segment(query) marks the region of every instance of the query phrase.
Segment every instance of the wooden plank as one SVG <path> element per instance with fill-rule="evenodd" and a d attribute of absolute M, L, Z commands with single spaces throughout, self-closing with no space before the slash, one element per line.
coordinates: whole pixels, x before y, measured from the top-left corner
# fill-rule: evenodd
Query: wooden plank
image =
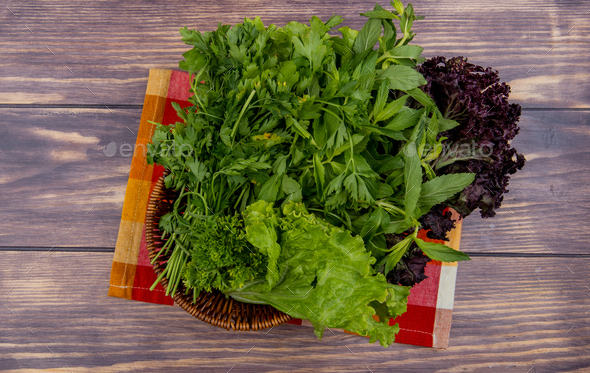
<path fill-rule="evenodd" d="M 131 157 L 122 157 L 120 150 L 123 144 L 134 144 L 141 110 L 113 110 L 114 114 L 106 109 L 2 109 L 0 113 L 8 125 L 3 127 L 0 134 L 0 183 L 7 192 L 0 194 L 0 218 L 4 229 L 0 233 L 0 246 L 54 246 L 115 247 Z M 590 188 L 588 184 L 590 169 L 590 154 L 586 148 L 590 141 L 590 112 L 554 111 L 526 112 L 521 119 L 522 130 L 512 144 L 529 159 L 524 169 L 513 176 L 502 207 L 494 219 L 481 219 L 478 211 L 467 218 L 463 227 L 462 250 L 472 252 L 550 253 L 548 249 L 561 254 L 587 253 L 587 234 L 584 228 L 590 206 Z M 107 157 L 103 148 L 112 143 L 117 154 Z"/>
<path fill-rule="evenodd" d="M 0 232 L 0 246 L 115 246 L 131 158 L 123 144 L 130 146 L 135 143 L 141 110 L 114 110 L 113 114 L 106 109 L 36 109 L 2 110 L 3 125 L 0 130 L 0 183 L 4 192 L 0 197 L 0 220 L 3 228 Z M 103 150 L 110 142 L 116 142 L 116 155 Z"/>
<path fill-rule="evenodd" d="M 446 372 L 501 371 L 511 368 L 519 372 L 582 371 L 590 366 L 590 336 L 586 313 L 590 307 L 587 301 L 588 261 L 574 258 L 537 258 L 533 259 L 481 258 L 459 265 L 454 316 L 449 348 L 442 350 L 395 344 L 386 349 L 368 342 L 365 338 L 327 331 L 323 340 L 318 341 L 310 328 L 286 325 L 258 332 L 229 332 L 200 322 L 179 308 L 106 297 L 112 255 L 101 253 L 32 253 L 0 252 L 0 290 L 3 295 L 0 323 L 0 366 L 5 370 L 19 372 L 29 369 L 51 369 L 76 372 L 93 371 L 128 371 L 200 370 L 214 372 L 275 372 L 424 371 L 442 370 Z"/>
<path fill-rule="evenodd" d="M 204 31 L 214 29 L 218 23 L 234 24 L 246 17 L 260 16 L 264 22 L 282 25 L 292 20 L 307 22 L 313 13 L 325 20 L 335 13 L 344 15 L 346 25 L 359 28 L 365 20 L 357 14 L 371 9 L 375 3 L 367 0 L 318 2 L 313 4 L 288 2 L 230 1 L 218 2 L 209 0 L 200 2 L 178 1 L 173 4 L 143 1 L 125 2 L 104 1 L 81 4 L 73 1 L 51 1 L 14 4 L 2 10 L 0 26 L 2 57 L 0 76 L 0 103 L 33 103 L 142 104 L 149 67 L 175 68 L 187 47 L 180 41 L 178 29 L 186 26 Z M 516 4 L 510 1 L 494 2 L 460 0 L 446 3 L 432 0 L 413 1 L 416 13 L 426 16 L 426 20 L 415 22 L 416 43 L 425 47 L 424 55 L 467 56 L 475 63 L 496 68 L 501 72 L 501 78 L 513 86 L 513 99 L 526 106 L 545 107 L 590 107 L 589 75 L 585 66 L 590 55 L 588 9 L 582 2 L 564 4 L 534 0 Z"/>
<path fill-rule="evenodd" d="M 586 227 L 590 205 L 590 152 L 588 148 L 590 141 L 590 112 L 548 111 L 526 112 L 521 119 L 521 130 L 513 142 L 513 146 L 525 155 L 527 162 L 524 168 L 513 175 L 502 205 L 493 219 L 481 219 L 479 212 L 475 212 L 464 220 L 461 250 L 491 252 L 554 253 L 558 254 L 571 253 L 588 253 L 588 236 Z"/>

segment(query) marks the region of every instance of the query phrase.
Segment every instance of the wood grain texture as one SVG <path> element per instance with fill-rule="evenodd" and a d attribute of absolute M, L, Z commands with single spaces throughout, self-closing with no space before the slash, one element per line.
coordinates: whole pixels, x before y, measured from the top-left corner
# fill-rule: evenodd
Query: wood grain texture
<path fill-rule="evenodd" d="M 0 219 L 3 228 L 0 232 L 0 246 L 107 246 L 114 247 L 116 240 L 131 160 L 130 151 L 135 143 L 141 110 L 116 110 L 112 113 L 106 109 L 37 109 L 1 110 L 2 124 L 0 128 L 0 184 L 3 192 L 0 196 Z M 111 148 L 102 149 L 112 143 Z"/>
<path fill-rule="evenodd" d="M 28 253 L 0 252 L 0 290 L 3 294 L 0 312 L 0 368 L 10 371 L 22 372 L 34 369 L 80 372 L 93 371 L 184 371 L 227 372 L 233 367 L 232 372 L 392 372 L 453 372 L 506 371 L 531 372 L 582 371 L 590 368 L 590 327 L 586 313 L 589 309 L 587 284 L 590 279 L 588 260 L 541 258 L 532 260 L 504 258 L 479 258 L 459 266 L 454 316 L 449 348 L 442 350 L 395 344 L 386 349 L 368 342 L 365 338 L 327 331 L 322 342 L 316 339 L 310 328 L 286 325 L 259 332 L 229 332 L 198 321 L 178 307 L 149 304 L 106 297 L 112 255 L 103 253 Z"/>
<path fill-rule="evenodd" d="M 246 17 L 260 16 L 264 22 L 282 25 L 291 20 L 307 22 L 313 13 L 324 20 L 336 13 L 345 16 L 345 25 L 360 28 L 365 19 L 357 14 L 373 8 L 374 2 L 368 0 L 315 2 L 293 1 L 207 1 L 190 1 L 161 2 L 139 1 L 96 1 L 88 4 L 69 1 L 28 1 L 16 3 L 0 10 L 0 48 L 2 55 L 0 74 L 0 103 L 33 103 L 142 104 L 149 67 L 174 68 L 187 48 L 179 38 L 178 29 L 185 26 L 205 31 L 215 28 L 219 22 L 234 24 Z M 416 43 L 425 48 L 424 55 L 468 56 L 473 63 L 494 67 L 513 88 L 512 99 L 526 106 L 545 107 L 590 107 L 590 75 L 586 68 L 590 52 L 589 36 L 590 26 L 587 4 L 581 1 L 547 2 L 538 0 L 521 2 L 449 1 L 420 0 L 413 3 L 417 13 L 426 16 L 426 20 L 415 22 Z"/>
<path fill-rule="evenodd" d="M 0 184 L 7 193 L 0 194 L 0 220 L 3 228 L 0 232 L 0 246 L 54 246 L 114 247 L 116 240 L 131 159 L 122 146 L 134 143 L 141 110 L 113 110 L 114 114 L 106 109 L 0 109 L 5 125 L 0 128 Z M 521 119 L 521 131 L 512 144 L 529 159 L 525 168 L 513 176 L 502 207 L 494 219 L 481 219 L 478 211 L 467 218 L 463 227 L 462 250 L 472 252 L 550 253 L 548 249 L 561 254 L 588 253 L 587 231 L 579 227 L 585 227 L 590 206 L 590 188 L 587 182 L 590 171 L 590 110 L 586 112 L 556 111 L 526 112 Z M 110 145 L 114 154 L 102 148 Z"/>
<path fill-rule="evenodd" d="M 589 183 L 590 163 L 590 112 L 545 111 L 541 112 L 526 112 L 521 118 L 521 131 L 511 144 L 528 159 L 526 165 L 512 177 L 502 205 L 493 219 L 482 219 L 477 211 L 465 219 L 462 238 L 462 250 L 483 252 L 556 253 L 562 254 L 569 253 L 585 254 L 589 253 L 587 222 L 590 209 L 590 187 Z"/>

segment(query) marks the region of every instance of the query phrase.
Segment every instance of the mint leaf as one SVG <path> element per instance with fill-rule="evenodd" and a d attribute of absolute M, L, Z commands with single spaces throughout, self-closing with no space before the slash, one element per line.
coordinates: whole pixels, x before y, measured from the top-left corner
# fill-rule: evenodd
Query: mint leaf
<path fill-rule="evenodd" d="M 368 125 L 366 125 L 362 127 L 362 128 L 371 132 L 374 132 L 391 138 L 400 141 L 405 141 L 407 140 L 404 136 L 401 131 L 396 131 L 383 127 L 374 126 Z"/>
<path fill-rule="evenodd" d="M 387 81 L 384 80 L 381 84 L 379 88 L 375 102 L 373 106 L 373 114 L 376 118 L 377 117 L 383 109 L 387 103 L 387 99 L 389 96 L 389 92 L 388 85 Z"/>
<path fill-rule="evenodd" d="M 398 112 L 403 108 L 406 101 L 409 96 L 405 95 L 387 104 L 387 106 L 375 116 L 375 122 L 383 121 L 388 119 Z"/>
<path fill-rule="evenodd" d="M 428 211 L 436 204 L 444 202 L 449 198 L 460 192 L 474 181 L 475 174 L 471 173 L 459 173 L 457 174 L 448 174 L 439 176 L 422 184 L 422 187 L 418 203 L 422 211 Z"/>
<path fill-rule="evenodd" d="M 414 216 L 421 190 L 422 180 L 422 169 L 416 147 L 415 143 L 411 142 L 410 141 L 402 152 L 404 161 L 404 179 L 405 185 L 404 198 L 405 204 L 406 222 Z"/>
<path fill-rule="evenodd" d="M 376 44 L 381 33 L 381 21 L 378 19 L 369 19 L 362 28 L 358 34 L 354 43 L 353 50 L 355 54 L 360 54 L 372 48 Z"/>
<path fill-rule="evenodd" d="M 460 125 L 457 121 L 444 118 L 440 118 L 438 119 L 439 123 L 439 132 L 443 132 L 454 128 Z"/>
<path fill-rule="evenodd" d="M 407 128 L 412 127 L 417 125 L 425 109 L 411 109 L 407 107 L 402 108 L 398 113 L 386 126 L 388 129 L 400 131 Z"/>
<path fill-rule="evenodd" d="M 363 13 L 360 13 L 361 16 L 370 17 L 368 18 L 385 19 L 399 19 L 399 17 L 391 12 L 384 9 L 378 9 L 380 10 L 375 10 Z"/>
<path fill-rule="evenodd" d="M 316 153 L 313 158 L 314 178 L 318 191 L 318 193 L 321 197 L 323 194 L 325 182 L 325 170 L 323 165 L 320 159 L 318 154 Z"/>
<path fill-rule="evenodd" d="M 384 228 L 388 226 L 390 221 L 389 215 L 381 208 L 376 208 L 373 212 L 362 228 L 360 235 L 366 243 L 372 240 L 376 233 L 381 232 Z"/>
<path fill-rule="evenodd" d="M 413 98 L 425 107 L 436 107 L 435 103 L 429 95 L 425 93 L 421 90 L 417 88 L 412 89 L 404 90 L 407 93 Z M 425 84 L 427 83 L 422 83 Z"/>
<path fill-rule="evenodd" d="M 270 178 L 269 177 L 263 185 L 258 198 L 261 200 L 268 202 L 273 202 L 277 200 L 279 189 L 281 185 L 278 178 L 282 175 L 277 174 L 273 174 Z"/>
<path fill-rule="evenodd" d="M 384 275 L 387 275 L 395 266 L 401 259 L 410 246 L 413 241 L 413 236 L 408 236 L 398 243 L 391 248 L 391 253 L 384 259 L 385 263 L 384 271 Z"/>
<path fill-rule="evenodd" d="M 291 194 L 296 192 L 300 190 L 302 188 L 301 187 L 298 182 L 286 175 L 283 176 L 282 185 L 282 191 L 286 194 Z"/>
<path fill-rule="evenodd" d="M 402 58 L 419 59 L 423 51 L 422 47 L 415 45 L 402 45 L 393 49 L 389 52 L 392 56 L 398 58 Z"/>
<path fill-rule="evenodd" d="M 443 244 L 427 242 L 420 239 L 416 237 L 414 240 L 420 248 L 429 258 L 443 262 L 452 262 L 470 260 L 470 257 L 466 254 L 460 251 L 455 250 L 452 248 Z"/>

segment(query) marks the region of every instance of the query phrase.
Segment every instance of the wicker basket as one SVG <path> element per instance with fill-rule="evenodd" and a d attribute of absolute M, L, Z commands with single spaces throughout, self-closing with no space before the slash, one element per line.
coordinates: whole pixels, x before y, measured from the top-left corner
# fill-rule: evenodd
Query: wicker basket
<path fill-rule="evenodd" d="M 290 320 L 290 316 L 268 305 L 250 304 L 236 301 L 218 291 L 214 291 L 210 293 L 202 292 L 194 304 L 192 289 L 185 295 L 185 288 L 181 283 L 173 297 L 176 303 L 189 313 L 199 319 L 212 325 L 227 329 L 238 330 L 259 330 L 276 326 Z M 169 212 L 178 193 L 165 188 L 163 176 L 156 184 L 151 194 L 147 209 L 146 220 L 146 241 L 150 259 L 154 259 L 165 242 L 161 238 L 158 224 L 161 216 Z M 159 276 L 165 268 L 165 262 L 169 259 L 169 255 L 162 255 L 154 264 L 154 270 Z M 164 276 L 161 282 L 163 286 L 167 287 L 167 280 Z"/>

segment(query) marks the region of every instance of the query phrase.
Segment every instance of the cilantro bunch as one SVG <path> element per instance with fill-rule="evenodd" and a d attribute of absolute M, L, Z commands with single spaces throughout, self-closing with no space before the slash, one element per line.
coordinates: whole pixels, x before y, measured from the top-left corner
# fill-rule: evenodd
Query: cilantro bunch
<path fill-rule="evenodd" d="M 184 271 L 184 282 L 187 288 L 195 289 L 192 296 L 197 297 L 201 291 L 211 292 L 212 288 L 222 291 L 241 287 L 247 282 L 255 279 L 266 272 L 268 262 L 263 254 L 255 250 L 245 237 L 245 231 L 243 221 L 234 215 L 232 216 L 219 216 L 212 218 L 199 220 L 192 226 L 191 239 L 188 249 L 191 258 Z"/>
<path fill-rule="evenodd" d="M 424 61 L 420 46 L 408 44 L 414 37 L 411 28 L 417 18 L 411 5 L 404 7 L 399 0 L 394 0 L 390 11 L 378 5 L 371 11 L 360 15 L 368 18 L 361 30 L 339 27 L 340 36 L 331 31 L 343 21 L 339 15 L 324 22 L 314 15 L 308 25 L 292 21 L 282 27 L 263 24 L 258 17 L 233 26 L 220 25 L 217 30 L 203 33 L 185 28 L 180 30 L 184 42 L 192 46 L 179 65 L 191 75 L 191 107 L 175 109 L 182 120 L 172 128 L 158 125 L 149 148 L 148 161 L 167 167 L 166 186 L 180 192 L 172 212 L 165 216 L 160 226 L 168 240 L 164 250 L 173 250 L 164 273 L 169 279 L 167 293 L 174 292 L 181 281 L 196 291 L 217 288 L 240 300 L 267 303 L 289 313 L 288 303 L 281 303 L 274 292 L 299 278 L 301 289 L 319 286 L 320 277 L 310 275 L 325 270 L 326 261 L 307 261 L 293 250 L 311 249 L 342 264 L 353 259 L 325 240 L 336 230 L 362 241 L 370 268 L 360 277 L 373 276 L 366 283 L 376 288 L 373 301 L 350 292 L 350 302 L 393 318 L 393 293 L 383 292 L 383 275 L 405 266 L 408 274 L 388 277 L 397 283 L 419 281 L 424 277 L 415 266 L 425 265 L 427 260 L 408 260 L 422 252 L 432 259 L 444 261 L 468 260 L 468 256 L 444 245 L 426 242 L 416 237 L 429 212 L 457 195 L 474 182 L 475 174 L 466 171 L 439 175 L 436 170 L 447 134 L 460 123 L 442 113 L 434 99 L 420 89 L 428 82 L 415 67 Z M 231 220 L 237 239 L 226 239 L 218 226 L 225 216 L 243 220 L 248 234 L 244 235 L 239 222 Z M 297 244 L 287 238 L 301 227 L 303 223 L 314 238 Z M 328 317 L 328 304 L 317 310 L 317 325 L 334 326 L 335 317 Z M 309 219 L 288 225 L 287 214 L 311 214 Z M 376 336 L 365 321 L 355 327 L 361 333 Z M 197 271 L 228 270 L 228 264 L 232 273 L 208 276 Z M 239 284 L 257 283 L 255 293 L 245 293 Z M 273 213 L 251 215 L 262 204 Z M 302 230 L 298 239 L 307 239 Z M 382 336 L 388 345 L 391 336 Z M 290 265 L 300 269 L 292 273 Z"/>

